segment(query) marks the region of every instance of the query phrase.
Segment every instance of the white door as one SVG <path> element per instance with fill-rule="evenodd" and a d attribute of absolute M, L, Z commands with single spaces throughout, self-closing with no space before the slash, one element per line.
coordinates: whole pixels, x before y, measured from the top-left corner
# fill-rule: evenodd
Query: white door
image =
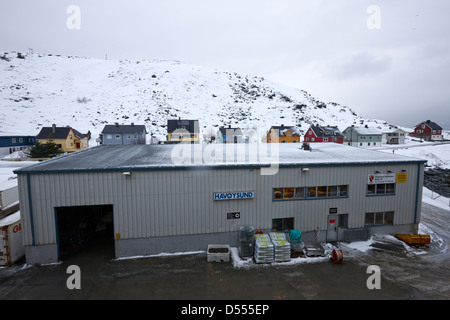
<path fill-rule="evenodd" d="M 326 241 L 329 242 L 337 241 L 337 225 L 338 215 L 336 214 L 329 214 L 328 216 L 327 233 L 326 237 Z"/>

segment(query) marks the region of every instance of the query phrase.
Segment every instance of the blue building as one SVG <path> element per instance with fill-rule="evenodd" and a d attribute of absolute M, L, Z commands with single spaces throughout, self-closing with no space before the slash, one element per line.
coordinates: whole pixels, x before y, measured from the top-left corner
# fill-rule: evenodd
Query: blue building
<path fill-rule="evenodd" d="M 117 123 L 113 125 L 106 125 L 100 135 L 101 139 L 101 144 L 146 144 L 146 136 L 147 132 L 145 126 L 146 125 L 136 125 L 133 123 L 130 125 L 120 125 Z"/>
<path fill-rule="evenodd" d="M 2 157 L 17 151 L 29 149 L 27 148 L 34 146 L 36 142 L 36 137 L 28 135 L 2 135 L 0 138 L 0 157 Z"/>

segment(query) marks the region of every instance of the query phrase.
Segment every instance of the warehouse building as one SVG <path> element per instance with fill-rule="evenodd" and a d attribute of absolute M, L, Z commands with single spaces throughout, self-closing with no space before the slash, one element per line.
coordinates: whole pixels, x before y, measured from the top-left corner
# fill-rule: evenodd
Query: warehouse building
<path fill-rule="evenodd" d="M 389 234 L 417 232 L 420 219 L 424 160 L 411 158 L 337 144 L 312 144 L 308 152 L 297 144 L 180 144 L 176 145 L 105 145 L 93 147 L 17 170 L 23 235 L 27 263 L 38 264 L 60 261 L 71 248 L 89 241 L 101 241 L 97 235 L 105 235 L 116 257 L 199 250 L 206 250 L 208 244 L 225 244 L 238 247 L 241 227 L 248 226 L 265 231 L 301 230 L 304 241 L 347 241 L 364 239 L 375 233 Z"/>

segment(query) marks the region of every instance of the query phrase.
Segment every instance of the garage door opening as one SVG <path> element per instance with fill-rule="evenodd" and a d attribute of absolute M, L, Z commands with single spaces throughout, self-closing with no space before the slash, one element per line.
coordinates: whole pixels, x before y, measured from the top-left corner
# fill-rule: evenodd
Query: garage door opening
<path fill-rule="evenodd" d="M 95 205 L 93 206 L 81 206 L 61 207 L 55 208 L 57 227 L 58 251 L 59 259 L 63 260 L 70 256 L 89 255 L 89 256 L 114 258 L 113 215 L 113 205 Z"/>

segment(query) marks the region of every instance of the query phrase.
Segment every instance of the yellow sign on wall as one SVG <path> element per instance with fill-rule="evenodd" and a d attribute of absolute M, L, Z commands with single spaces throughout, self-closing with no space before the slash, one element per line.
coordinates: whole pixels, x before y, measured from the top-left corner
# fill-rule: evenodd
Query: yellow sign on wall
<path fill-rule="evenodd" d="M 397 173 L 396 178 L 396 182 L 399 183 L 406 183 L 407 181 L 407 173 Z"/>

